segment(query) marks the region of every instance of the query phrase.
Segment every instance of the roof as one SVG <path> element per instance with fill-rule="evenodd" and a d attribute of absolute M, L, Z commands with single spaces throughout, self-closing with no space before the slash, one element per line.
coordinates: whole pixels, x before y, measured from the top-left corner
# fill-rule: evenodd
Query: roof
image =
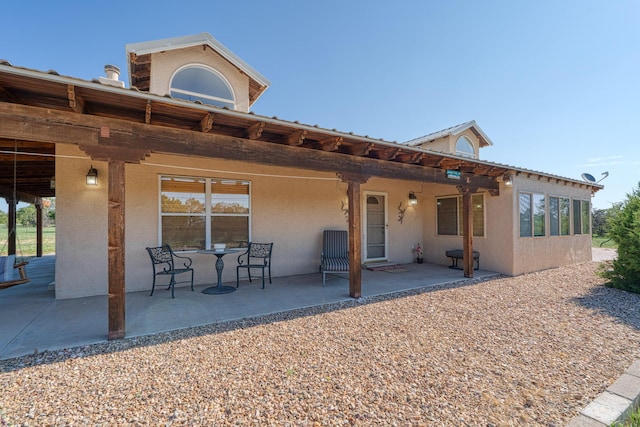
<path fill-rule="evenodd" d="M 496 163 L 443 153 L 438 153 L 422 148 L 324 128 L 311 125 L 227 109 L 139 91 L 135 88 L 123 88 L 100 84 L 97 80 L 89 81 L 60 75 L 54 71 L 44 72 L 22 68 L 0 61 L 0 105 L 22 104 L 52 112 L 76 113 L 79 117 L 116 118 L 123 122 L 141 123 L 159 129 L 196 131 L 202 134 L 213 134 L 243 140 L 252 140 L 269 146 L 273 150 L 301 149 L 312 160 L 317 157 L 326 158 L 324 154 L 341 155 L 340 159 L 351 158 L 356 163 L 369 158 L 373 170 L 382 169 L 384 164 L 426 168 L 424 173 L 431 171 L 457 170 L 493 181 L 506 174 L 522 175 L 599 190 L 601 185 Z M 18 182 L 17 191 L 44 197 L 53 195 L 55 190 L 50 188 L 49 182 L 54 170 L 54 142 L 26 142 L 18 148 L 18 175 L 23 178 Z M 0 147 L 6 145 L 0 156 L 0 188 L 14 183 L 13 168 L 16 141 L 12 135 L 10 140 L 0 140 Z"/>
<path fill-rule="evenodd" d="M 210 33 L 203 32 L 198 34 L 171 38 L 127 44 L 125 47 L 127 55 L 127 61 L 129 72 L 130 85 L 142 90 L 148 90 L 148 81 L 150 77 L 150 54 L 204 45 L 209 47 L 249 77 L 250 81 L 250 100 L 253 104 L 263 92 L 270 86 L 270 82 L 260 73 L 249 65 L 218 41 Z"/>
<path fill-rule="evenodd" d="M 493 145 L 492 141 L 488 137 L 477 124 L 474 119 L 471 121 L 454 126 L 405 142 L 405 144 L 412 146 L 416 146 L 448 136 L 455 136 L 469 129 L 473 132 L 480 142 L 480 146 L 484 147 Z"/>

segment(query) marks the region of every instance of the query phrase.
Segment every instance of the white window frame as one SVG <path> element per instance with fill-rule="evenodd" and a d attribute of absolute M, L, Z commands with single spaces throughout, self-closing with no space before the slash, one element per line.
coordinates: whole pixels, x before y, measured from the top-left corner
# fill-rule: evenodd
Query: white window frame
<path fill-rule="evenodd" d="M 473 158 L 477 157 L 476 149 L 474 145 L 471 141 L 466 135 L 461 135 L 456 141 L 454 149 L 456 155 Z M 458 149 L 458 145 L 462 142 L 463 142 L 468 145 L 471 149 L 472 153 L 469 153 L 465 151 L 459 151 Z"/>
<path fill-rule="evenodd" d="M 211 67 L 201 64 L 188 64 L 181 67 L 174 72 L 170 79 L 169 86 L 169 94 L 175 92 L 191 96 L 194 96 L 231 105 L 231 109 L 235 110 L 237 106 L 236 99 L 236 95 L 233 87 L 223 74 Z M 192 68 L 198 68 L 203 69 L 219 77 L 229 90 L 233 98 L 229 99 L 205 94 L 197 92 L 190 91 L 183 89 L 173 88 L 173 79 L 181 72 Z"/>
<path fill-rule="evenodd" d="M 224 217 L 235 216 L 248 218 L 247 224 L 248 228 L 248 238 L 251 242 L 252 222 L 252 181 L 242 179 L 192 176 L 161 174 L 158 178 L 158 246 L 162 246 L 162 219 L 166 216 L 183 216 L 187 215 L 196 216 L 200 216 L 205 218 L 205 249 L 210 251 L 212 247 L 211 232 L 211 219 L 214 217 Z M 166 213 L 162 213 L 162 178 L 178 178 L 200 180 L 205 180 L 205 212 L 202 214 Z M 248 186 L 248 208 L 249 212 L 245 214 L 219 213 L 212 213 L 211 201 L 212 199 L 211 185 L 212 181 L 226 181 L 224 180 L 246 182 Z M 192 250 L 188 251 L 175 251 L 178 252 L 196 252 Z"/>

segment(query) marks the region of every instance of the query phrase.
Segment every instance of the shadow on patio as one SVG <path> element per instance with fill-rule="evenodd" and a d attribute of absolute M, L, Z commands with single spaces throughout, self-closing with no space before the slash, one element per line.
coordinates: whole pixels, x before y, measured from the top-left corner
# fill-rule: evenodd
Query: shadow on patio
<path fill-rule="evenodd" d="M 323 287 L 320 273 L 276 278 L 262 290 L 260 280 L 250 283 L 244 279 L 236 292 L 220 295 L 206 295 L 201 291 L 210 285 L 196 286 L 194 293 L 187 287 L 176 288 L 174 300 L 163 287 L 157 288 L 153 296 L 149 298 L 149 291 L 126 293 L 126 339 L 181 329 L 207 325 L 218 325 L 247 320 L 273 321 L 325 312 L 357 305 L 496 278 L 500 274 L 482 270 L 474 271 L 474 279 L 464 279 L 462 271 L 435 264 L 407 264 L 396 270 L 376 271 L 362 270 L 362 298 L 356 300 L 348 296 L 348 276 L 327 276 L 327 286 Z M 55 256 L 46 256 L 41 258 L 32 259 L 27 269 L 32 282 L 0 291 L 0 321 L 3 326 L 0 335 L 0 360 L 51 350 L 55 350 L 106 342 L 108 328 L 107 295 L 73 299 L 56 300 L 49 285 L 54 279 Z M 240 322 L 237 327 L 243 327 L 248 322 Z"/>

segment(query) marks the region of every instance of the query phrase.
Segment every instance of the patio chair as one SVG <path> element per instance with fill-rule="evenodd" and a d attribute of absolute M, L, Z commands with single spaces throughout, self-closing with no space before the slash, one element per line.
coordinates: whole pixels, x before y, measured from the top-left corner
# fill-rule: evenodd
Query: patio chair
<path fill-rule="evenodd" d="M 238 264 L 236 268 L 237 276 L 237 289 L 239 286 L 239 279 L 240 269 L 247 269 L 249 281 L 251 283 L 251 269 L 256 269 L 258 268 L 262 270 L 262 289 L 265 289 L 265 269 L 268 270 L 269 283 L 272 284 L 271 273 L 271 259 L 273 243 L 259 243 L 249 242 L 246 252 L 245 252 L 238 256 Z"/>
<path fill-rule="evenodd" d="M 153 282 L 150 296 L 153 295 L 157 276 L 171 276 L 169 285 L 167 289 L 171 289 L 171 297 L 174 298 L 174 289 L 176 283 L 186 283 L 189 281 L 176 282 L 175 276 L 184 273 L 190 273 L 191 290 L 194 291 L 193 282 L 194 271 L 191 267 L 192 262 L 191 258 L 176 255 L 168 244 L 158 247 L 147 247 L 146 249 L 150 256 L 153 267 Z M 176 262 L 182 263 L 183 267 L 176 267 Z"/>
<path fill-rule="evenodd" d="M 326 274 L 345 273 L 349 272 L 348 236 L 347 231 L 341 230 L 324 230 L 323 235 L 323 244 L 320 265 L 320 270 L 322 273 L 323 286 L 325 286 L 326 278 Z"/>

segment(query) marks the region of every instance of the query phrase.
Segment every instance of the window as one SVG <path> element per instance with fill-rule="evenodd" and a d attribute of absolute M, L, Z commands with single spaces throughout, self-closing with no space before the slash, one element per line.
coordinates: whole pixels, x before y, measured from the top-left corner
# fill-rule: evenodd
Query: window
<path fill-rule="evenodd" d="M 590 202 L 583 200 L 578 200 L 574 199 L 573 202 L 574 234 L 590 234 Z"/>
<path fill-rule="evenodd" d="M 213 243 L 224 243 L 229 247 L 239 247 L 249 241 L 250 207 L 250 183 L 245 181 L 205 178 L 161 176 L 160 181 L 160 224 L 160 240 L 162 244 L 169 244 L 175 250 L 187 250 L 210 249 Z"/>
<path fill-rule="evenodd" d="M 462 136 L 457 139 L 455 150 L 456 154 L 459 155 L 469 157 L 475 157 L 475 150 L 470 140 L 466 136 Z"/>
<path fill-rule="evenodd" d="M 235 99 L 231 87 L 224 77 L 214 70 L 200 66 L 190 66 L 179 71 L 172 77 L 170 95 L 173 97 L 190 101 L 199 101 L 206 104 L 222 107 L 227 107 L 231 109 L 235 109 Z"/>
<path fill-rule="evenodd" d="M 545 196 L 541 194 L 521 193 L 519 198 L 520 206 L 519 210 L 520 220 L 520 237 L 545 236 L 545 229 L 546 213 Z"/>
<path fill-rule="evenodd" d="M 450 197 L 444 197 L 436 199 L 437 205 L 437 235 L 462 235 L 463 231 L 462 216 L 462 196 L 454 196 Z M 476 237 L 482 237 L 485 235 L 484 230 L 484 197 L 482 194 L 472 195 L 473 234 Z"/>
<path fill-rule="evenodd" d="M 568 198 L 550 197 L 549 202 L 550 230 L 550 236 L 566 235 L 570 235 L 570 201 Z"/>

